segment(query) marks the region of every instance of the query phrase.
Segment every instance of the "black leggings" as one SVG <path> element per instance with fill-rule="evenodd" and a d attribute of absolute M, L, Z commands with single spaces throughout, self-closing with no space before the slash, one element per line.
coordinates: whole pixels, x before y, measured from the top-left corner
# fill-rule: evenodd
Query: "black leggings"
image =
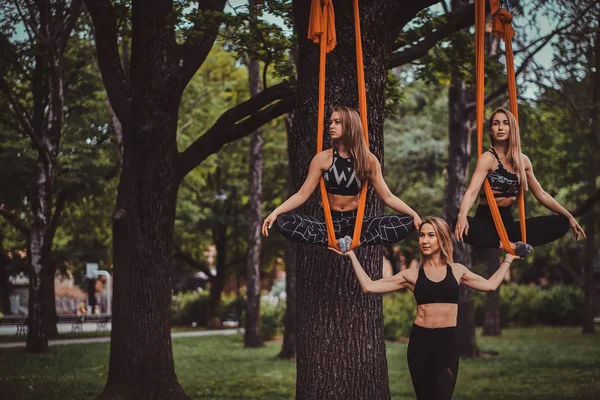
<path fill-rule="evenodd" d="M 409 369 L 417 400 L 440 400 L 451 399 L 457 379 L 459 363 L 459 356 L 456 338 L 456 327 L 438 328 L 425 328 L 413 323 L 407 353 L 407 357 Z"/>
<path fill-rule="evenodd" d="M 361 232 L 360 245 L 374 245 L 388 243 L 396 243 L 402 240 L 415 230 L 413 218 L 405 215 L 398 214 L 364 218 Z M 279 215 L 274 226 L 284 237 L 290 240 L 302 243 L 328 245 L 328 240 L 326 224 L 323 215 L 316 217 L 293 213 Z M 336 238 L 341 238 L 353 235 L 357 211 L 331 211 Z"/>
<path fill-rule="evenodd" d="M 534 247 L 554 241 L 558 239 L 566 234 L 570 226 L 568 219 L 562 215 L 556 214 L 552 215 L 529 218 L 526 219 L 526 223 L 527 243 Z M 463 236 L 465 242 L 475 247 L 484 248 L 498 248 L 500 244 L 500 240 L 492 218 L 491 211 L 487 205 L 480 205 L 477 209 L 474 217 L 467 217 L 469 224 L 468 235 Z M 510 241 L 513 242 L 521 241 L 521 234 L 519 221 L 514 221 L 510 207 L 501 207 L 499 210 Z M 456 218 L 453 222 L 453 228 L 456 224 Z"/>

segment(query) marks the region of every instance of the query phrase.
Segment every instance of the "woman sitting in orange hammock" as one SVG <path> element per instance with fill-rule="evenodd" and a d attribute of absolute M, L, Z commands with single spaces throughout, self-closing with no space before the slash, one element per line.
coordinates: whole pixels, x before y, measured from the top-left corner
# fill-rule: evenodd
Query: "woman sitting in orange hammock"
<path fill-rule="evenodd" d="M 273 225 L 287 239 L 303 243 L 328 245 L 328 237 L 324 216 L 315 217 L 294 213 L 285 214 L 297 208 L 306 202 L 317 186 L 322 175 L 324 179 L 331 211 L 335 233 L 342 251 L 349 249 L 359 202 L 359 195 L 363 180 L 367 179 L 385 203 L 402 215 L 388 215 L 364 218 L 361 233 L 360 244 L 372 245 L 399 242 L 420 226 L 421 220 L 417 213 L 392 193 L 384 181 L 380 164 L 376 157 L 368 150 L 363 134 L 361 120 L 357 111 L 347 107 L 333 107 L 329 130 L 333 148 L 319 152 L 312 159 L 307 177 L 300 190 L 275 209 L 265 220 L 262 227 L 263 234 L 268 237 L 268 231 Z"/>
<path fill-rule="evenodd" d="M 528 157 L 521 153 L 519 128 L 513 113 L 500 107 L 490 117 L 490 136 L 492 148 L 479 158 L 469 186 L 462 200 L 458 217 L 455 221 L 455 236 L 458 241 L 463 240 L 473 246 L 483 248 L 502 248 L 498 234 L 485 196 L 482 191 L 480 202 L 474 217 L 466 217 L 487 177 L 490 184 L 512 247 L 518 257 L 524 257 L 536 246 L 551 242 L 563 236 L 571 226 L 577 241 L 586 234 L 573 216 L 542 188 L 534 174 L 531 162 Z M 519 190 L 528 190 L 528 186 L 539 203 L 558 214 L 526 219 L 527 243 L 522 243 L 519 222 L 513 220 L 511 207 L 516 201 Z"/>

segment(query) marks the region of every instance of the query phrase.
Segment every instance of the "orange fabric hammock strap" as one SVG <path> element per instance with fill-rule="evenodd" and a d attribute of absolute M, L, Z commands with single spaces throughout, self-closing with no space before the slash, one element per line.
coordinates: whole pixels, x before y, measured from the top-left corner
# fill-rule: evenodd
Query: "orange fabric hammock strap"
<path fill-rule="evenodd" d="M 500 0 L 490 0 L 491 11 L 493 16 L 493 33 L 505 42 L 507 79 L 510 108 L 518 122 L 518 111 L 514 62 L 514 56 L 512 48 L 512 39 L 514 32 L 512 25 L 512 14 L 502 6 L 504 2 Z M 476 112 L 478 147 L 478 156 L 482 155 L 483 141 L 484 101 L 484 45 L 485 23 L 485 0 L 476 0 L 475 5 L 476 64 Z M 514 255 L 512 248 L 493 193 L 487 178 L 484 183 L 484 189 L 487 201 L 499 236 L 504 250 Z M 524 197 L 523 190 L 519 190 L 518 203 L 522 241 L 526 243 L 526 231 Z M 527 177 L 520 177 L 521 180 Z"/>
<path fill-rule="evenodd" d="M 318 104 L 317 153 L 323 150 L 325 94 L 326 54 L 334 49 L 336 44 L 335 21 L 332 0 L 312 0 L 311 4 L 308 37 L 315 43 L 319 43 L 320 47 L 319 85 Z M 362 45 L 360 29 L 360 18 L 358 4 L 358 0 L 354 0 L 354 18 L 356 37 L 357 76 L 358 84 L 359 108 L 365 139 L 368 146 L 368 134 L 364 69 L 362 54 Z M 328 235 L 328 245 L 340 250 L 336 238 L 324 180 L 321 176 L 320 183 L 320 188 L 325 219 Z M 368 181 L 363 181 L 352 241 L 350 248 L 353 249 L 359 245 L 366 202 L 366 197 L 368 186 Z"/>

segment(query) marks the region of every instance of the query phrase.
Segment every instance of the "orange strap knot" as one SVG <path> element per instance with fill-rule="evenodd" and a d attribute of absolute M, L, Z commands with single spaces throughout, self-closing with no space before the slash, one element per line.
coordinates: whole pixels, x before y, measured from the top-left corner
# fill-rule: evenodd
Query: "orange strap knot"
<path fill-rule="evenodd" d="M 500 0 L 490 0 L 491 11 L 493 16 L 493 33 L 501 39 L 505 41 L 511 41 L 515 34 L 515 32 L 512 26 L 513 15 L 507 10 L 503 8 Z"/>
<path fill-rule="evenodd" d="M 321 37 L 326 34 L 325 40 L 327 53 L 331 52 L 335 47 L 337 42 L 336 40 L 335 19 L 333 5 L 331 0 L 312 0 L 311 4 L 308 34 L 308 38 L 312 40 L 315 44 L 320 43 Z"/>

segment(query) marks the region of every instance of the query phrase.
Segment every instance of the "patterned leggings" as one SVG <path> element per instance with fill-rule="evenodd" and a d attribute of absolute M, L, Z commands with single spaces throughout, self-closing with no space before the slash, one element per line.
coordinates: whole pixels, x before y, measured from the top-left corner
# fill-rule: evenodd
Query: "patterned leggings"
<path fill-rule="evenodd" d="M 363 218 L 360 245 L 374 245 L 400 242 L 415 230 L 413 218 L 402 214 Z M 286 238 L 290 240 L 302 243 L 327 245 L 328 241 L 326 223 L 323 215 L 316 217 L 295 213 L 281 214 L 274 225 L 276 230 Z M 352 237 L 356 218 L 357 210 L 350 211 L 331 211 L 336 238 L 342 238 L 346 236 Z"/>
<path fill-rule="evenodd" d="M 570 225 L 568 219 L 564 216 L 555 214 L 553 215 L 541 216 L 526 219 L 526 223 L 527 243 L 534 247 L 554 241 L 562 237 L 568 232 Z M 477 209 L 474 217 L 467 217 L 469 224 L 469 234 L 464 236 L 464 242 L 479 248 L 498 248 L 500 241 L 496 228 L 493 221 L 490 209 L 487 205 L 480 205 Z M 499 211 L 510 241 L 515 242 L 521 240 L 521 234 L 519 221 L 514 221 L 510 207 L 500 207 Z M 453 222 L 453 229 L 456 224 L 456 218 Z"/>

